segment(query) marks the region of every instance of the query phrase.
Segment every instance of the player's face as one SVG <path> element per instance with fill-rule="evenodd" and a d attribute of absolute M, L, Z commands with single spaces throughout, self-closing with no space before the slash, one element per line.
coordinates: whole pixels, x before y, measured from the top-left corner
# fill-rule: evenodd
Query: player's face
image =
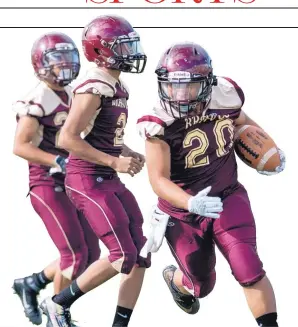
<path fill-rule="evenodd" d="M 138 54 L 143 54 L 144 52 L 141 45 L 140 41 L 125 41 L 127 42 L 122 42 L 117 44 L 113 49 L 116 55 L 123 56 L 132 56 Z"/>
<path fill-rule="evenodd" d="M 163 91 L 170 101 L 175 101 L 181 103 L 188 103 L 189 101 L 193 101 L 197 100 L 198 97 L 202 90 L 202 83 L 198 82 L 193 82 L 195 83 L 165 83 L 162 85 Z"/>
<path fill-rule="evenodd" d="M 51 67 L 52 67 L 52 72 L 57 78 L 61 80 L 65 80 L 72 79 L 73 70 L 73 66 L 74 64 L 78 64 L 78 66 L 80 62 L 79 57 L 77 52 L 73 51 L 54 51 L 47 54 L 46 53 L 45 59 L 46 63 Z"/>

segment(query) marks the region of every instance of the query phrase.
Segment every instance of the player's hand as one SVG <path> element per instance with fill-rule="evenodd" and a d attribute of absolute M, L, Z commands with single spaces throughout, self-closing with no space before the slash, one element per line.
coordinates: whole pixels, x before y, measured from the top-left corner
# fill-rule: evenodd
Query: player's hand
<path fill-rule="evenodd" d="M 144 165 L 145 161 L 145 156 L 137 152 L 133 152 L 135 151 L 131 152 L 131 157 L 132 157 L 138 160 Z"/>
<path fill-rule="evenodd" d="M 271 172 L 265 171 L 258 171 L 257 169 L 257 172 L 263 175 L 270 176 L 275 175 L 281 172 L 285 169 L 286 160 L 284 152 L 278 148 L 278 152 L 280 159 L 280 165 L 277 167 L 276 167 L 275 171 Z"/>
<path fill-rule="evenodd" d="M 49 175 L 52 175 L 56 173 L 60 173 L 65 174 L 66 172 L 66 164 L 68 161 L 69 160 L 62 157 L 63 156 L 58 155 L 55 159 L 54 165 L 56 165 L 49 170 Z"/>
<path fill-rule="evenodd" d="M 211 185 L 201 191 L 196 195 L 192 197 L 188 200 L 188 208 L 189 212 L 202 216 L 216 219 L 220 217 L 219 213 L 223 211 L 223 204 L 220 198 L 218 197 L 213 197 L 207 196 L 211 189 Z"/>
<path fill-rule="evenodd" d="M 156 206 L 155 205 L 152 209 L 150 223 L 150 227 L 146 242 L 140 252 L 140 256 L 146 258 L 147 258 L 149 252 L 153 253 L 158 251 L 162 244 L 167 227 L 170 216 L 166 214 L 162 211 Z"/>
<path fill-rule="evenodd" d="M 121 173 L 127 173 L 133 177 L 135 175 L 141 171 L 144 165 L 144 164 L 139 161 L 139 160 L 132 157 L 120 157 L 122 158 L 117 158 L 112 167 L 114 169 L 118 172 Z"/>

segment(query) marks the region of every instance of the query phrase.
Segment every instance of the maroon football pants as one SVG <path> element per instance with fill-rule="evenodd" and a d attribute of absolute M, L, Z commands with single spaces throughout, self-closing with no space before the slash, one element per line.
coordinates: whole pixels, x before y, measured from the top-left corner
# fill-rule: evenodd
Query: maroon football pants
<path fill-rule="evenodd" d="M 167 226 L 166 237 L 170 248 L 180 268 L 184 274 L 183 281 L 184 286 L 196 296 L 201 298 L 209 294 L 212 290 L 215 284 L 216 278 L 215 265 L 216 261 L 215 252 L 215 243 L 219 249 L 229 263 L 232 273 L 238 282 L 243 286 L 247 286 L 252 285 L 264 277 L 265 273 L 262 263 L 259 258 L 256 247 L 256 227 L 247 192 L 241 184 L 233 193 L 223 200 L 223 210 L 219 219 L 199 218 L 196 222 L 190 223 L 173 218 L 169 219 L 171 223 Z"/>
<path fill-rule="evenodd" d="M 78 212 L 67 196 L 65 192 L 56 192 L 54 187 L 50 186 L 34 186 L 30 192 L 30 197 L 33 208 L 42 219 L 49 234 L 60 253 L 60 266 L 62 274 L 67 278 L 71 280 L 79 276 L 88 266 L 99 258 L 100 252 L 98 239 L 92 230 L 89 224 L 82 214 Z"/>
<path fill-rule="evenodd" d="M 74 204 L 85 216 L 97 237 L 103 242 L 110 252 L 109 259 L 114 268 L 121 273 L 129 274 L 135 264 L 136 265 L 149 268 L 150 264 L 150 256 L 147 260 L 139 256 L 139 253 L 146 241 L 142 231 L 143 217 L 135 198 L 132 193 L 128 190 L 118 177 L 108 180 L 94 175 L 74 174 L 67 174 L 65 183 L 68 196 Z"/>

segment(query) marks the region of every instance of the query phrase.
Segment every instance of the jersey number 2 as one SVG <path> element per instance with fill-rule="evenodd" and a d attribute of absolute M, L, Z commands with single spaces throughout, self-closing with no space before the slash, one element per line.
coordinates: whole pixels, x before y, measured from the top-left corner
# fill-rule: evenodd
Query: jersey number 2
<path fill-rule="evenodd" d="M 53 121 L 54 121 L 55 126 L 60 126 L 59 129 L 56 134 L 55 139 L 55 147 L 58 148 L 58 140 L 60 135 L 61 129 L 62 126 L 66 119 L 67 119 L 68 113 L 64 111 L 61 111 L 56 114 Z"/>
<path fill-rule="evenodd" d="M 198 128 L 196 128 L 188 133 L 184 139 L 183 144 L 183 148 L 187 148 L 192 146 L 194 140 L 199 141 L 199 146 L 189 151 L 185 158 L 185 168 L 194 168 L 207 165 L 209 164 L 209 156 L 204 156 L 201 160 L 197 161 L 197 157 L 205 154 L 209 145 L 209 141 L 206 133 Z M 217 120 L 213 129 L 214 134 L 218 148 L 216 151 L 217 156 L 221 157 L 227 154 L 229 152 L 225 148 L 227 142 L 224 135 L 224 130 L 227 129 L 230 135 L 230 141 L 232 141 L 234 133 L 233 130 L 233 123 L 231 119 Z"/>
<path fill-rule="evenodd" d="M 124 144 L 124 140 L 123 138 L 124 134 L 124 130 L 127 123 L 127 118 L 125 113 L 121 113 L 117 121 L 117 126 L 121 126 L 118 128 L 116 128 L 115 133 L 114 142 L 114 146 L 121 146 Z"/>

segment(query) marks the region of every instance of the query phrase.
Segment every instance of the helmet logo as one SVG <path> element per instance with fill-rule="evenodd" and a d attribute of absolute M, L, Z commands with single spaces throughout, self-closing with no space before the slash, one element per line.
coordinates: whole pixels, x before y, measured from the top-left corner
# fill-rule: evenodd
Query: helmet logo
<path fill-rule="evenodd" d="M 69 43 L 59 43 L 55 44 L 55 49 L 58 50 L 74 50 L 74 48 L 73 44 Z"/>
<path fill-rule="evenodd" d="M 184 78 L 191 78 L 191 76 L 190 72 L 182 71 L 178 71 L 174 72 L 169 72 L 168 76 L 170 80 L 171 79 Z"/>

